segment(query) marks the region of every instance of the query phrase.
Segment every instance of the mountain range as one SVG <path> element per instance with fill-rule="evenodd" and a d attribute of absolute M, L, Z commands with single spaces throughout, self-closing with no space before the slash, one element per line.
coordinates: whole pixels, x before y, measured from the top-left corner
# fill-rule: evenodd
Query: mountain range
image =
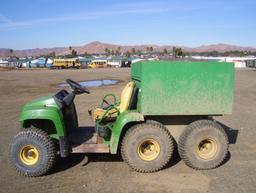
<path fill-rule="evenodd" d="M 99 42 L 100 41 L 95 41 L 90 43 L 89 43 L 82 46 L 71 46 L 73 47 L 71 48 L 76 50 L 78 54 L 84 54 L 85 52 L 89 53 L 93 53 L 97 54 L 101 53 L 105 53 L 105 49 L 107 48 L 110 50 L 117 50 L 119 46 L 121 48 L 121 52 L 131 51 L 132 48 L 136 48 L 134 49 L 139 50 L 142 52 L 146 52 L 148 47 L 152 47 L 154 51 L 161 52 L 165 48 L 169 51 L 171 51 L 174 46 L 175 45 L 157 45 L 153 44 L 135 45 L 121 45 Z M 0 57 L 6 57 L 12 55 L 18 56 L 19 57 L 32 56 L 36 56 L 45 55 L 54 52 L 57 54 L 55 55 L 61 55 L 70 54 L 71 50 L 70 52 L 69 46 L 67 47 L 42 48 L 29 49 L 19 50 L 13 50 L 13 53 L 10 53 L 10 49 L 6 48 L 0 48 Z M 204 45 L 197 47 L 176 46 L 176 47 L 180 47 L 186 52 L 205 52 L 216 51 L 220 52 L 233 51 L 249 51 L 256 52 L 256 48 L 250 47 L 245 47 L 233 45 L 225 44 L 214 44 L 210 45 Z"/>

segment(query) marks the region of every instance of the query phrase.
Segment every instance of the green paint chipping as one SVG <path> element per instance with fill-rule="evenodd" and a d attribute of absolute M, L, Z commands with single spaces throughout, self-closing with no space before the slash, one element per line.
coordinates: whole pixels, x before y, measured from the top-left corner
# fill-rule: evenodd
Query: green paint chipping
<path fill-rule="evenodd" d="M 139 88 L 138 101 L 137 105 L 138 111 L 144 115 L 209 115 L 230 114 L 232 111 L 234 79 L 234 67 L 233 63 L 209 62 L 168 61 L 167 61 L 148 61 L 144 62 L 138 63 L 132 65 L 132 78 L 136 83 Z"/>

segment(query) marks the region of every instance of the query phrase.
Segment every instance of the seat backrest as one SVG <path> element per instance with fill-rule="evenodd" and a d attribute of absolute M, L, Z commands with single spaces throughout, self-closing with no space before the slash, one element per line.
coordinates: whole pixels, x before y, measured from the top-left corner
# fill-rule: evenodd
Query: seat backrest
<path fill-rule="evenodd" d="M 121 113 L 127 110 L 128 109 L 132 94 L 135 84 L 134 82 L 129 82 L 124 88 L 121 94 L 121 100 L 119 108 L 120 113 Z"/>

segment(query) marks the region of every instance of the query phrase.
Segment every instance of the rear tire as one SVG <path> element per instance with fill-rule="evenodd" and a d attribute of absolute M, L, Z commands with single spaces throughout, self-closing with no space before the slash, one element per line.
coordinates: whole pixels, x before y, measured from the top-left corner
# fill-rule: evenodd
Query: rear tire
<path fill-rule="evenodd" d="M 13 139 L 10 146 L 10 162 L 19 173 L 25 176 L 31 177 L 35 177 L 40 176 L 50 171 L 54 164 L 56 160 L 57 155 L 54 141 L 47 135 L 47 133 L 41 130 L 32 128 L 34 129 L 27 129 L 18 133 Z"/>
<path fill-rule="evenodd" d="M 207 120 L 200 120 L 194 122 L 187 126 L 187 127 L 181 135 L 179 139 L 178 146 L 179 154 L 182 159 L 185 163 L 187 165 L 192 168 L 204 170 L 208 169 L 212 169 L 217 167 L 223 162 L 227 155 L 228 151 L 228 139 L 226 134 L 222 127 L 217 123 L 213 121 Z"/>
<path fill-rule="evenodd" d="M 161 124 L 157 122 L 153 121 L 148 121 L 148 122 L 136 125 L 130 128 L 126 133 L 123 139 L 122 143 L 121 152 L 123 160 L 132 168 L 136 171 L 144 173 L 149 172 L 155 172 L 163 168 L 168 163 L 171 158 L 173 154 L 173 139 L 171 135 L 167 129 Z"/>

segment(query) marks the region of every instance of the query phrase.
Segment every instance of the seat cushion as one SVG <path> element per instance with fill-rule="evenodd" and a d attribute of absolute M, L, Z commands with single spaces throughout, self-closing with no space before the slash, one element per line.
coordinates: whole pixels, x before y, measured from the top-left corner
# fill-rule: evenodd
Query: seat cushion
<path fill-rule="evenodd" d="M 129 106 L 131 98 L 135 83 L 131 81 L 131 82 L 128 83 L 124 88 L 121 94 L 121 102 L 119 108 L 119 109 L 121 113 L 127 110 Z"/>
<path fill-rule="evenodd" d="M 95 122 L 97 119 L 101 119 L 102 117 L 106 112 L 107 111 L 101 108 L 96 108 L 92 110 L 92 117 Z M 109 111 L 106 116 L 109 118 L 113 118 L 117 116 L 117 112 L 116 109 L 113 109 Z"/>
<path fill-rule="evenodd" d="M 124 88 L 121 94 L 121 98 L 120 105 L 117 107 L 120 112 L 121 113 L 127 110 L 129 106 L 132 94 L 135 84 L 134 82 L 129 82 Z M 105 114 L 106 110 L 101 108 L 94 108 L 96 109 L 92 110 L 92 116 L 93 120 L 101 119 L 104 114 Z M 106 116 L 107 118 L 108 119 L 115 118 L 117 115 L 118 114 L 116 109 L 113 108 L 113 109 L 108 112 Z"/>

